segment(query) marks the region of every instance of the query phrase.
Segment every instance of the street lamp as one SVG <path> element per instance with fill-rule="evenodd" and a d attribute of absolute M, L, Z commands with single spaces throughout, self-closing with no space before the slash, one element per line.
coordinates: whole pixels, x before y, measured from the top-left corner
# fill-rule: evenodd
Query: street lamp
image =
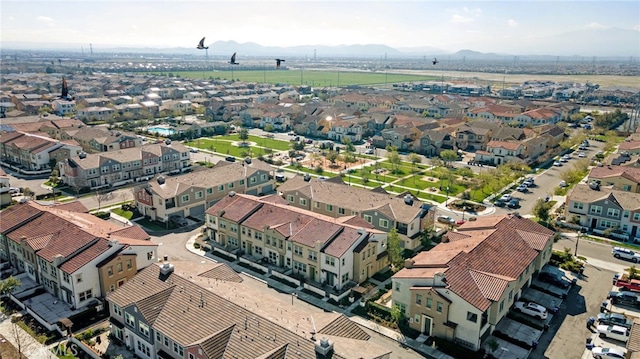
<path fill-rule="evenodd" d="M 294 298 L 297 297 L 297 293 L 293 292 L 292 294 L 291 292 L 291 304 L 294 305 Z"/>
<path fill-rule="evenodd" d="M 576 244 L 574 256 L 578 257 L 577 256 L 578 248 L 580 236 L 585 234 L 584 233 L 586 232 L 585 228 L 581 227 L 577 235 L 576 240 Z"/>

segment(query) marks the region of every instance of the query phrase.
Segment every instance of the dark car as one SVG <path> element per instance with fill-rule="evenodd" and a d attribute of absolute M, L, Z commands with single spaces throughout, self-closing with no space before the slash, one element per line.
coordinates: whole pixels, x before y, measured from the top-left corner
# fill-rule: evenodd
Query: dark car
<path fill-rule="evenodd" d="M 499 199 L 494 202 L 494 204 L 495 206 L 500 207 L 504 207 L 505 205 L 505 201 L 501 200 L 503 199 Z"/>
<path fill-rule="evenodd" d="M 170 220 L 175 226 L 180 227 L 184 227 L 188 225 L 188 221 L 184 218 L 181 216 L 172 216 L 170 219 Z"/>
<path fill-rule="evenodd" d="M 546 272 L 539 272 L 537 279 L 543 282 L 549 283 L 558 287 L 565 288 L 569 287 L 570 283 L 566 281 L 561 278 L 557 275 L 552 273 Z"/>
<path fill-rule="evenodd" d="M 517 208 L 521 205 L 519 205 L 519 200 L 515 199 L 513 199 L 506 205 L 510 208 Z"/>
<path fill-rule="evenodd" d="M 622 291 L 613 291 L 609 293 L 608 297 L 613 305 L 623 305 L 633 307 L 640 307 L 640 299 L 638 298 L 638 294 L 632 292 Z"/>
<path fill-rule="evenodd" d="M 597 315 L 598 324 L 603 325 L 615 325 L 622 326 L 626 328 L 630 329 L 633 324 L 633 319 L 628 318 L 624 315 L 620 313 L 601 313 Z"/>
<path fill-rule="evenodd" d="M 236 160 L 236 158 L 232 156 L 227 156 L 225 159 L 226 161 L 231 162 L 235 162 Z"/>

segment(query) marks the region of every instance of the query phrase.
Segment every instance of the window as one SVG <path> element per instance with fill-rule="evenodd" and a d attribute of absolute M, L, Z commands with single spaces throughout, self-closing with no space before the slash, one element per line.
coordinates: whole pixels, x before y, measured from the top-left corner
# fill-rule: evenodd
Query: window
<path fill-rule="evenodd" d="M 400 291 L 401 287 L 399 282 L 396 282 L 395 289 L 396 291 Z"/>
<path fill-rule="evenodd" d="M 239 185 L 241 186 L 245 185 L 245 181 L 246 180 L 242 179 L 239 181 Z"/>
<path fill-rule="evenodd" d="M 114 314 L 121 316 L 122 314 L 122 310 L 117 304 L 113 303 L 113 310 Z"/>
<path fill-rule="evenodd" d="M 164 339 L 164 345 L 165 347 L 169 347 L 169 338 L 165 336 Z"/>
<path fill-rule="evenodd" d="M 81 283 L 82 281 L 82 273 L 80 273 L 76 275 L 76 277 L 77 283 Z"/>
<path fill-rule="evenodd" d="M 303 263 L 298 262 L 294 260 L 293 263 L 293 268 L 299 272 L 306 273 L 307 271 L 307 265 Z"/>
<path fill-rule="evenodd" d="M 213 192 L 213 188 L 207 188 L 206 190 L 206 194 L 212 194 Z"/>
<path fill-rule="evenodd" d="M 133 260 L 129 259 L 126 261 L 127 267 L 127 269 L 131 269 L 132 267 L 132 261 Z"/>
<path fill-rule="evenodd" d="M 325 264 L 332 266 L 335 266 L 335 258 L 333 257 L 325 256 Z"/>
<path fill-rule="evenodd" d="M 623 218 L 629 218 L 630 216 L 630 212 L 628 211 L 624 211 L 623 214 Z"/>
<path fill-rule="evenodd" d="M 232 182 L 228 184 L 228 188 L 234 188 L 234 183 Z"/>
<path fill-rule="evenodd" d="M 476 323 L 478 318 L 478 315 L 476 313 L 468 312 L 467 313 L 467 319 L 468 321 Z"/>
<path fill-rule="evenodd" d="M 344 283 L 348 281 L 349 279 L 349 273 L 346 273 L 342 275 L 341 279 L 341 283 Z"/>
<path fill-rule="evenodd" d="M 437 303 L 437 312 L 442 313 L 443 309 L 443 303 L 439 301 Z"/>
<path fill-rule="evenodd" d="M 573 208 L 576 209 L 582 210 L 584 206 L 584 204 L 580 202 L 574 202 L 573 204 Z"/>
<path fill-rule="evenodd" d="M 340 207 L 338 207 L 338 213 L 342 215 L 346 214 L 345 213 L 345 209 Z"/>
<path fill-rule="evenodd" d="M 416 294 L 416 304 L 421 305 L 422 303 L 422 295 L 420 294 Z"/>
<path fill-rule="evenodd" d="M 187 195 L 183 195 L 181 198 L 181 201 L 184 202 L 189 202 L 190 198 L 188 194 Z"/>
<path fill-rule="evenodd" d="M 510 301 L 511 301 L 513 297 L 513 291 L 512 289 L 509 293 L 509 298 L 508 296 L 509 300 Z"/>
<path fill-rule="evenodd" d="M 120 273 L 124 270 L 123 269 L 122 263 L 117 263 L 117 269 L 118 273 Z"/>
<path fill-rule="evenodd" d="M 326 211 L 331 212 L 333 212 L 333 205 L 329 204 L 326 204 Z"/>
<path fill-rule="evenodd" d="M 503 299 L 500 303 L 499 310 L 499 312 L 502 312 L 504 309 L 504 301 Z"/>
<path fill-rule="evenodd" d="M 195 198 L 197 199 L 201 199 L 203 196 L 203 192 L 201 191 L 197 191 L 195 194 Z"/>
<path fill-rule="evenodd" d="M 608 208 L 607 211 L 607 216 L 610 217 L 618 217 L 620 213 L 619 209 L 612 208 Z"/>
<path fill-rule="evenodd" d="M 126 313 L 125 314 L 125 322 L 130 326 L 135 326 L 135 319 L 132 314 Z"/>
<path fill-rule="evenodd" d="M 302 256 L 302 247 L 297 245 L 294 245 L 294 253 L 297 255 Z"/>
<path fill-rule="evenodd" d="M 162 338 L 161 339 L 161 335 L 159 331 L 158 333 L 156 330 L 156 340 L 159 344 L 160 343 Z"/>
<path fill-rule="evenodd" d="M 317 261 L 317 252 L 313 251 L 309 251 L 308 258 L 313 261 Z"/>
<path fill-rule="evenodd" d="M 602 206 L 600 206 L 592 205 L 590 209 L 590 213 L 595 214 L 602 214 Z"/>
<path fill-rule="evenodd" d="M 426 303 L 426 307 L 428 308 L 432 308 L 432 300 L 433 302 L 432 298 L 427 298 Z"/>
<path fill-rule="evenodd" d="M 608 228 L 614 228 L 618 227 L 618 226 L 617 222 L 615 222 L 607 220 L 601 220 L 601 227 Z"/>
<path fill-rule="evenodd" d="M 224 191 L 224 185 L 219 185 L 218 188 L 218 192 L 220 192 Z"/>
<path fill-rule="evenodd" d="M 84 292 L 81 292 L 79 295 L 79 301 L 81 302 L 92 298 L 92 290 L 90 289 Z"/>
<path fill-rule="evenodd" d="M 372 223 L 372 216 L 364 214 L 363 217 L 364 220 L 369 223 Z"/>
<path fill-rule="evenodd" d="M 634 213 L 633 218 L 634 221 L 640 221 L 640 213 Z"/>
<path fill-rule="evenodd" d="M 112 277 L 113 275 L 113 266 L 109 266 L 107 270 L 107 273 L 109 277 Z"/>
<path fill-rule="evenodd" d="M 623 185 L 623 191 L 629 191 L 627 192 L 631 191 L 631 185 Z"/>
<path fill-rule="evenodd" d="M 300 205 L 305 206 L 306 206 L 307 202 L 307 200 L 303 198 L 300 198 L 299 201 Z"/>
<path fill-rule="evenodd" d="M 379 219 L 379 226 L 384 228 L 388 228 L 389 224 L 389 221 L 385 219 Z"/>
<path fill-rule="evenodd" d="M 139 332 L 144 335 L 144 336 L 148 338 L 149 336 L 149 327 L 147 324 L 140 322 L 139 325 Z"/>
<path fill-rule="evenodd" d="M 314 201 L 314 207 L 316 208 L 320 208 L 320 203 L 316 201 Z"/>

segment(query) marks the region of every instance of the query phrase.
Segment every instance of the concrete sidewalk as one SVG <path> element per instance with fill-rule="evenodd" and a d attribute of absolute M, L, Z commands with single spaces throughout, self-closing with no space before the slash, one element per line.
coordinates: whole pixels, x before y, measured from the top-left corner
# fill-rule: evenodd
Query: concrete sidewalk
<path fill-rule="evenodd" d="M 56 355 L 45 345 L 38 342 L 28 333 L 18 326 L 13 324 L 10 317 L 2 315 L 0 322 L 0 334 L 17 349 L 20 343 L 21 353 L 30 359 L 57 359 Z"/>

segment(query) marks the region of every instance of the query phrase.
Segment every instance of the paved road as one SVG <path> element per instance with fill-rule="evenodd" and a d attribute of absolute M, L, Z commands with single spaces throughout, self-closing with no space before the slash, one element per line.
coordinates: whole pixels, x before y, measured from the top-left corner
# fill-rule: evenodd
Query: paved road
<path fill-rule="evenodd" d="M 577 242 L 578 246 L 577 256 L 583 256 L 587 258 L 587 263 L 604 270 L 608 270 L 614 272 L 623 272 L 626 268 L 630 267 L 633 263 L 620 259 L 614 258 L 611 253 L 612 245 L 607 243 L 601 243 L 583 239 L 581 239 Z M 575 253 L 576 243 L 576 236 L 572 232 L 571 235 L 561 237 L 553 246 L 554 250 L 562 251 L 566 248 L 570 248 L 570 253 Z"/>

